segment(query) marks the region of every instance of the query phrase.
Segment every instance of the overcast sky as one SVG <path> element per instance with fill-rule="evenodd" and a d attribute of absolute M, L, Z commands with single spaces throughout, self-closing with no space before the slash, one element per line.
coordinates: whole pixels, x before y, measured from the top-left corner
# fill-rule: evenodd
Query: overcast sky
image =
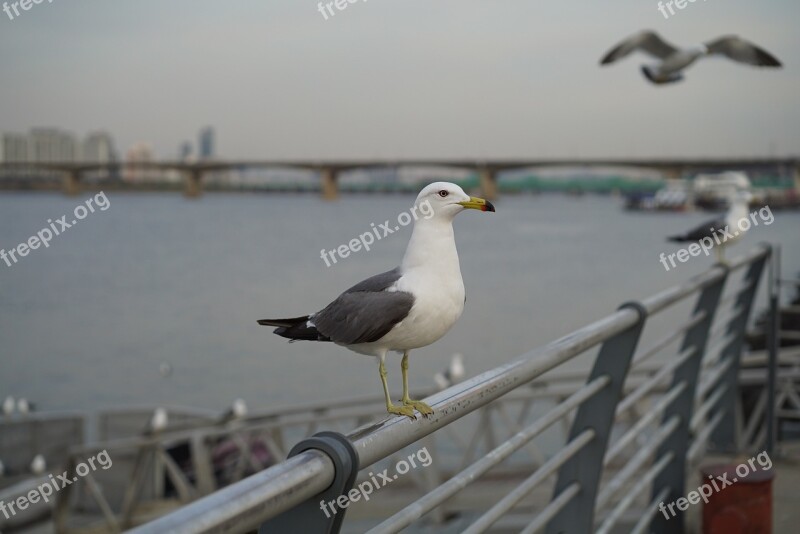
<path fill-rule="evenodd" d="M 83 0 L 79 2 L 57 0 L 39 4 L 12 20 L 0 11 L 0 131 L 25 131 L 34 126 L 58 126 L 83 135 L 90 130 L 109 129 L 122 150 L 139 140 L 151 142 L 160 156 L 174 157 L 182 140 L 196 141 L 198 130 L 208 123 L 216 128 L 220 156 L 253 158 L 326 157 L 607 157 L 800 155 L 800 41 L 798 0 L 698 0 L 665 21 L 654 0 L 373 0 L 356 2 L 326 22 L 313 0 Z M 680 85 L 658 87 L 648 84 L 638 70 L 645 56 L 633 56 L 611 67 L 599 68 L 598 59 L 619 40 L 643 28 L 652 28 L 677 45 L 691 45 L 733 32 L 766 48 L 785 64 L 783 70 L 761 70 L 722 59 L 709 59 L 694 66 Z"/>

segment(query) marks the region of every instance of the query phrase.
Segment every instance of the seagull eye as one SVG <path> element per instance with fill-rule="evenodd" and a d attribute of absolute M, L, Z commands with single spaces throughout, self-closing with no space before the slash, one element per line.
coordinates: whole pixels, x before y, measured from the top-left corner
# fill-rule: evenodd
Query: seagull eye
<path fill-rule="evenodd" d="M 447 197 L 449 193 L 449 192 L 445 190 L 442 190 L 438 192 L 438 195 L 443 198 Z"/>

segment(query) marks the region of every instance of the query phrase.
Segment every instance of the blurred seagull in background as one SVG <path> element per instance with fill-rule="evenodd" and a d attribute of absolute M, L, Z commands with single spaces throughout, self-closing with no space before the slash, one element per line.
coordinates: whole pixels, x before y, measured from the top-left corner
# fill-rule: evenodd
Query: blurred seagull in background
<path fill-rule="evenodd" d="M 10 416 L 14 412 L 15 404 L 15 400 L 13 396 L 9 396 L 5 398 L 5 399 L 2 405 L 2 411 L 5 416 Z"/>
<path fill-rule="evenodd" d="M 434 412 L 426 403 L 410 399 L 407 378 L 409 351 L 429 345 L 441 338 L 455 323 L 462 314 L 465 303 L 465 290 L 461 274 L 452 223 L 455 216 L 467 209 L 494 212 L 494 205 L 483 199 L 469 196 L 457 184 L 437 182 L 424 187 L 416 199 L 412 213 L 424 207 L 433 212 L 431 217 L 417 218 L 401 266 L 367 279 L 350 288 L 318 313 L 294 318 L 258 320 L 258 324 L 277 327 L 274 334 L 293 340 L 331 341 L 358 353 L 377 357 L 387 412 L 415 419 L 414 409 L 426 416 Z M 385 362 L 386 354 L 391 351 L 403 354 L 401 365 L 403 384 L 402 406 L 395 406 L 390 399 Z"/>
<path fill-rule="evenodd" d="M 683 79 L 682 71 L 704 56 L 721 55 L 738 62 L 761 67 L 781 67 L 779 60 L 761 48 L 737 36 L 727 36 L 690 48 L 680 49 L 665 41 L 655 31 L 645 30 L 628 38 L 609 51 L 601 60 L 601 65 L 607 65 L 627 56 L 636 50 L 640 50 L 660 60 L 657 64 L 641 66 L 644 76 L 651 82 L 658 85 L 673 83 Z"/>
<path fill-rule="evenodd" d="M 33 410 L 33 406 L 26 398 L 21 398 L 17 400 L 17 411 L 21 414 L 29 414 Z"/>
<path fill-rule="evenodd" d="M 150 435 L 158 433 L 167 428 L 168 424 L 168 414 L 166 409 L 162 407 L 158 407 L 154 410 L 153 414 L 148 422 L 144 432 L 145 435 Z"/>
<path fill-rule="evenodd" d="M 463 359 L 463 355 L 460 353 L 455 353 L 452 358 L 449 367 L 445 370 L 434 375 L 434 379 L 438 387 L 443 390 L 461 381 L 465 375 L 465 369 Z"/>
<path fill-rule="evenodd" d="M 668 237 L 668 241 L 681 243 L 686 242 L 699 242 L 706 240 L 715 250 L 717 261 L 724 264 L 724 249 L 739 240 L 745 232 L 739 225 L 739 221 L 748 218 L 749 204 L 754 197 L 749 191 L 741 189 L 733 192 L 728 198 L 729 208 L 725 216 L 710 220 L 683 234 Z"/>
<path fill-rule="evenodd" d="M 233 403 L 231 407 L 227 411 L 223 413 L 219 420 L 220 425 L 231 421 L 240 420 L 246 417 L 248 410 L 247 406 L 244 400 L 238 397 Z"/>
<path fill-rule="evenodd" d="M 45 473 L 46 467 L 46 463 L 45 459 L 41 454 L 37 454 L 32 461 L 30 465 L 30 472 L 35 475 L 41 475 Z"/>

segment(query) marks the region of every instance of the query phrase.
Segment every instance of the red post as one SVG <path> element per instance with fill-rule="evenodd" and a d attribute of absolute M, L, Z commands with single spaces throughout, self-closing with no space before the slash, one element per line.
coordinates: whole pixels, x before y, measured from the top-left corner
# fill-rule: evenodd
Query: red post
<path fill-rule="evenodd" d="M 757 470 L 749 472 L 746 477 L 740 477 L 736 471 L 736 465 L 724 464 L 702 467 L 701 472 L 702 482 L 710 485 L 714 479 L 719 487 L 724 485 L 720 478 L 732 483 L 718 491 L 714 491 L 708 499 L 708 503 L 703 505 L 702 530 L 703 534 L 772 534 L 772 481 L 774 477 L 773 470 Z"/>

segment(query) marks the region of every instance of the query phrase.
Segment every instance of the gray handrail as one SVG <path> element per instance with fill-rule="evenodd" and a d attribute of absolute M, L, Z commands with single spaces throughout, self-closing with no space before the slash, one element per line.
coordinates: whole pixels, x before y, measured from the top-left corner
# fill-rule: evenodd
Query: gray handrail
<path fill-rule="evenodd" d="M 677 286 L 665 290 L 642 301 L 635 306 L 625 307 L 538 349 L 431 396 L 426 401 L 434 408 L 434 416 L 413 421 L 404 417 L 389 417 L 377 423 L 364 426 L 346 435 L 357 452 L 360 468 L 364 469 L 428 435 L 454 422 L 596 346 L 626 334 L 643 320 L 643 316 L 651 316 L 692 295 L 714 292 L 713 306 L 719 301 L 719 289 L 731 272 L 764 260 L 770 256 L 770 246 L 761 245 L 732 260 L 727 266 L 717 266 Z M 252 530 L 264 521 L 291 509 L 326 489 L 334 481 L 335 469 L 333 461 L 320 451 L 309 450 L 194 502 L 174 512 L 132 530 L 136 534 L 169 532 L 186 533 Z M 708 314 L 703 320 L 691 321 L 689 335 L 708 325 L 714 312 L 702 308 L 693 312 Z M 558 502 L 566 510 L 577 501 L 564 494 Z M 691 413 L 679 413 L 681 428 L 688 429 Z M 572 494 L 576 488 L 566 480 L 565 490 Z M 684 392 L 694 400 L 694 386 Z M 663 416 L 670 421 L 675 414 L 668 412 Z M 684 459 L 671 456 L 672 462 Z M 665 491 L 659 485 L 657 495 Z"/>

